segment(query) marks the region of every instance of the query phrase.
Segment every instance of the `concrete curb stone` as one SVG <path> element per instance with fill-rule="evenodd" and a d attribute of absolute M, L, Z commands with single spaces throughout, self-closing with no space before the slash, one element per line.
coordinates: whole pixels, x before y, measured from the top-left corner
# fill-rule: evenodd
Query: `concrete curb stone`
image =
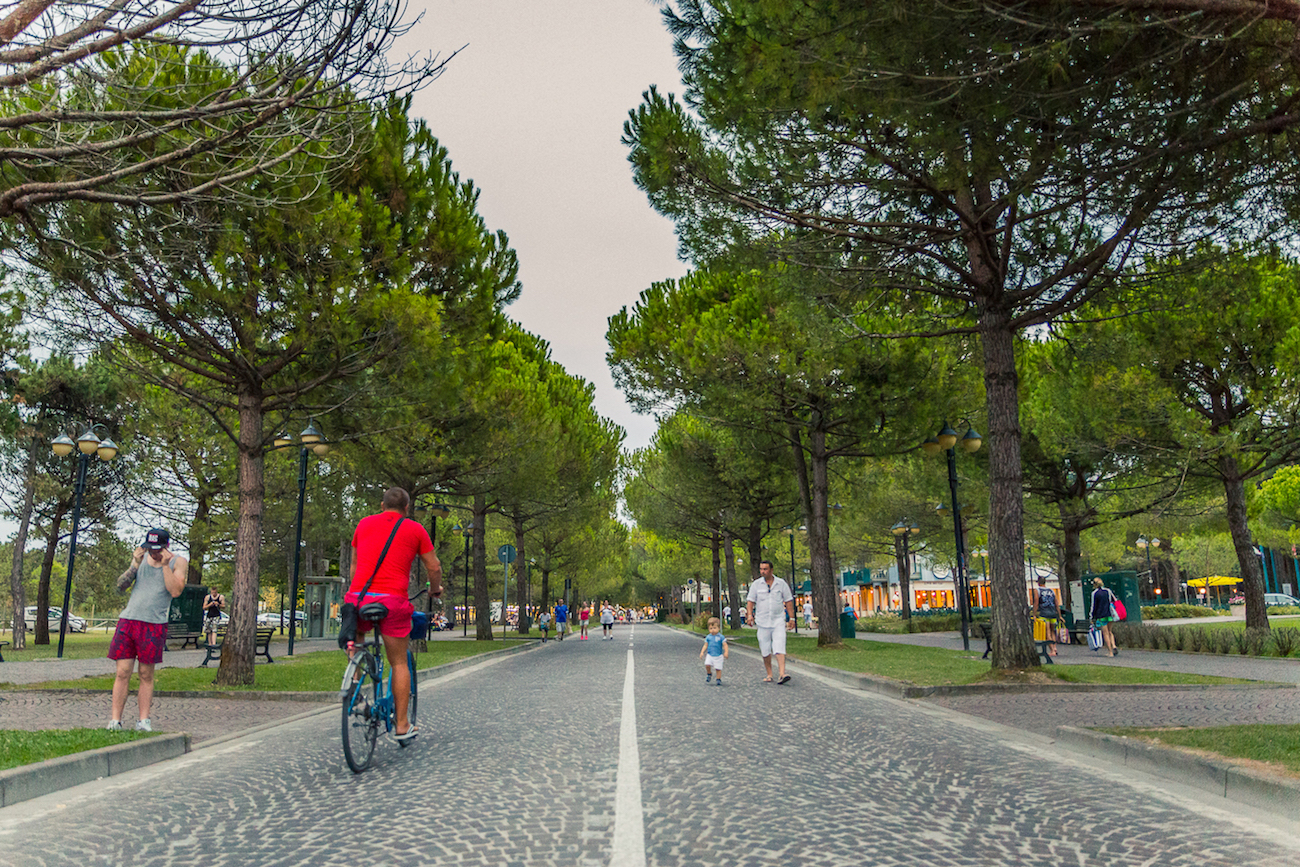
<path fill-rule="evenodd" d="M 1294 781 L 1135 739 L 1069 726 L 1059 726 L 1056 730 L 1057 740 L 1070 748 L 1095 758 L 1105 759 L 1147 774 L 1174 781 L 1230 800 L 1273 812 L 1292 820 L 1300 819 L 1300 781 Z"/>
<path fill-rule="evenodd" d="M 120 774 L 153 763 L 182 756 L 191 750 L 190 735 L 183 733 L 161 735 L 51 759 L 32 765 L 0 771 L 0 808 L 104 777 Z"/>
<path fill-rule="evenodd" d="M 192 750 L 191 737 L 187 732 L 160 735 L 51 759 L 36 764 L 0 771 L 0 808 L 101 778 L 120 774 L 161 761 L 180 757 Z M 156 691 L 155 696 L 214 698 L 241 700 L 268 700 L 326 702 L 337 702 L 338 692 L 270 692 Z M 446 664 L 416 671 L 420 682 L 493 658 L 542 648 L 540 644 L 526 644 L 467 657 Z M 322 708 L 208 741 L 202 746 L 211 746 L 259 730 L 266 729 L 322 712 Z M 48 692 L 83 694 L 104 694 L 103 690 L 60 689 Z"/>

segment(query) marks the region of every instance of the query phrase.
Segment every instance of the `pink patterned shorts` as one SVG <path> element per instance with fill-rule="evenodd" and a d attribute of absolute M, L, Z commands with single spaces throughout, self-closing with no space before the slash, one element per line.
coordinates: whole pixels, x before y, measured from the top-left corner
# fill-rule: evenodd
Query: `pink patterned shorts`
<path fill-rule="evenodd" d="M 168 623 L 157 624 L 128 619 L 119 619 L 107 655 L 109 659 L 117 660 L 128 659 L 138 659 L 141 664 L 154 665 L 162 661 L 168 630 Z"/>

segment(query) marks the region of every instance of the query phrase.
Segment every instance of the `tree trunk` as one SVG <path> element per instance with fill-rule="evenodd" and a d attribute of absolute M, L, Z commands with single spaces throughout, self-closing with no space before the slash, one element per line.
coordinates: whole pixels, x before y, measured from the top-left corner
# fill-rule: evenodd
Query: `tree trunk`
<path fill-rule="evenodd" d="M 808 530 L 811 581 L 815 613 L 819 620 L 818 647 L 843 644 L 839 628 L 839 597 L 829 547 L 828 496 L 828 456 L 826 452 L 826 434 L 817 424 L 808 436 L 811 477 Z"/>
<path fill-rule="evenodd" d="M 244 686 L 254 684 L 255 638 L 264 496 L 264 456 L 262 438 L 263 416 L 261 395 L 245 389 L 238 396 L 238 481 L 239 499 L 235 549 L 234 573 L 229 601 L 229 620 L 215 683 L 224 686 Z M 296 612 L 296 599 L 288 599 L 289 612 Z"/>
<path fill-rule="evenodd" d="M 1023 537 L 1023 499 L 1016 361 L 1015 356 L 1015 335 L 1007 311 L 986 309 L 980 319 L 989 434 L 990 507 L 989 512 L 989 559 L 992 602 L 992 667 L 1003 670 L 1024 669 L 1038 666 L 1041 662 L 1033 644 L 1029 621 L 1024 615 L 1026 600 Z"/>
<path fill-rule="evenodd" d="M 1266 589 L 1261 561 L 1256 553 L 1248 524 L 1245 489 L 1238 462 L 1231 454 L 1222 454 L 1218 460 L 1218 468 L 1225 489 L 1227 522 L 1239 563 L 1246 610 L 1246 628 L 1269 628 L 1264 596 Z"/>
<path fill-rule="evenodd" d="M 187 542 L 190 556 L 187 568 L 187 584 L 194 585 L 202 584 L 204 562 L 209 545 L 210 523 L 210 498 L 200 483 L 193 521 Z"/>
<path fill-rule="evenodd" d="M 514 564 L 517 604 L 521 616 L 518 618 L 517 631 L 521 634 L 527 634 L 528 630 L 525 626 L 525 621 L 523 616 L 525 612 L 525 602 L 529 596 L 530 587 L 525 550 L 525 540 L 524 523 L 522 517 L 514 516 L 512 520 L 517 555 Z"/>
<path fill-rule="evenodd" d="M 910 584 L 911 557 L 909 549 L 910 541 L 907 535 L 896 537 L 896 556 L 902 607 L 902 616 L 905 621 L 910 621 L 912 610 Z M 886 594 L 889 586 L 886 582 Z"/>
<path fill-rule="evenodd" d="M 39 434 L 39 422 L 32 433 L 24 475 L 24 490 L 17 532 L 13 540 L 13 553 L 10 582 L 13 611 L 11 642 L 13 650 L 23 650 L 26 646 L 25 603 L 24 556 L 34 501 L 37 453 L 43 441 Z"/>
<path fill-rule="evenodd" d="M 1082 582 L 1082 550 L 1081 546 L 1082 522 L 1067 513 L 1066 503 L 1059 503 L 1062 519 L 1062 533 L 1061 590 L 1063 609 L 1072 609 L 1071 582 Z M 1088 595 L 1080 583 L 1081 591 L 1087 599 Z"/>
<path fill-rule="evenodd" d="M 735 560 L 732 542 L 733 538 L 730 532 L 723 531 L 723 548 L 727 581 L 727 591 L 731 615 L 729 625 L 733 628 L 739 628 L 739 600 L 738 593 L 739 589 L 735 565 Z"/>
<path fill-rule="evenodd" d="M 711 616 L 721 618 L 721 583 L 720 534 L 715 530 L 710 534 L 711 556 Z"/>
<path fill-rule="evenodd" d="M 67 501 L 61 499 L 56 502 L 50 525 L 38 580 L 34 629 L 34 645 L 50 645 L 50 638 L 48 623 L 48 612 L 50 600 L 50 587 L 53 565 L 61 532 L 62 521 L 70 505 Z"/>
<path fill-rule="evenodd" d="M 485 495 L 479 494 L 474 497 L 473 517 L 474 531 L 471 542 L 474 591 L 476 614 L 476 640 L 489 641 L 494 639 L 486 567 L 486 515 L 487 511 Z"/>

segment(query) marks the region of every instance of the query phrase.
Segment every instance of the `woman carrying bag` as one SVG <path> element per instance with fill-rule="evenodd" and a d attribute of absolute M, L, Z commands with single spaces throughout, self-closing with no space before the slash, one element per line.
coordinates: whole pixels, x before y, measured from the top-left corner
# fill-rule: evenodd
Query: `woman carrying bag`
<path fill-rule="evenodd" d="M 1109 655 L 1113 657 L 1118 655 L 1118 651 L 1110 624 L 1118 619 L 1115 609 L 1115 596 L 1109 589 L 1105 587 L 1100 577 L 1095 577 L 1093 581 L 1094 587 L 1091 598 L 1090 617 L 1095 628 L 1100 628 L 1103 641 L 1103 647 L 1110 651 Z"/>

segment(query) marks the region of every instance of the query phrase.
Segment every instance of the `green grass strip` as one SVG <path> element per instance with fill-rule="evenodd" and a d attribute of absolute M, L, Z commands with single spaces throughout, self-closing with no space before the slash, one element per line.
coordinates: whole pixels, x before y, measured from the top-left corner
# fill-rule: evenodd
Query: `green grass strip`
<path fill-rule="evenodd" d="M 271 664 L 257 664 L 254 670 L 255 683 L 251 686 L 218 687 L 213 683 L 217 669 L 215 663 L 207 668 L 157 668 L 155 676 L 155 690 L 201 691 L 218 689 L 222 691 L 310 691 L 330 692 L 338 690 L 348 656 L 341 650 L 325 650 L 289 657 L 280 656 Z M 430 668 L 494 650 L 517 646 L 520 642 L 482 641 L 430 641 L 429 650 L 416 656 L 417 669 Z M 30 684 L 1 684 L 2 688 L 12 690 L 71 688 L 111 690 L 113 681 L 111 674 L 72 680 L 52 681 Z M 138 688 L 138 677 L 133 675 L 131 689 Z"/>
<path fill-rule="evenodd" d="M 878 642 L 865 639 L 845 639 L 843 648 L 818 648 L 814 637 L 787 636 L 787 652 L 790 657 L 845 671 L 872 674 L 924 686 L 988 682 L 991 669 L 989 662 L 961 651 L 899 643 Z M 1071 683 L 1120 684 L 1218 684 L 1251 682 L 1236 679 L 1100 665 L 1043 666 L 1040 670 L 1047 675 Z M 751 633 L 747 636 L 728 637 L 731 642 L 757 648 L 757 638 Z"/>
<path fill-rule="evenodd" d="M 1106 733 L 1136 738 L 1158 744 L 1191 748 L 1233 758 L 1250 760 L 1267 763 L 1290 774 L 1300 776 L 1300 724 L 1252 724 L 1201 728 L 1114 728 L 1100 729 Z"/>
<path fill-rule="evenodd" d="M 0 730 L 0 770 L 23 766 L 57 757 L 100 748 L 152 736 L 156 734 L 131 731 L 112 732 L 102 729 L 79 728 L 68 730 L 48 730 L 38 731 Z"/>

